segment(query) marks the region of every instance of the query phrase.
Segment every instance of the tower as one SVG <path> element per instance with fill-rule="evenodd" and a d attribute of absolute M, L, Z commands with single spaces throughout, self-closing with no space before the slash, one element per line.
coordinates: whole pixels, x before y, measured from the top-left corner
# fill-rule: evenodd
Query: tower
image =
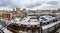
<path fill-rule="evenodd" d="M 21 11 L 20 8 L 16 8 L 16 13 L 19 13 Z"/>

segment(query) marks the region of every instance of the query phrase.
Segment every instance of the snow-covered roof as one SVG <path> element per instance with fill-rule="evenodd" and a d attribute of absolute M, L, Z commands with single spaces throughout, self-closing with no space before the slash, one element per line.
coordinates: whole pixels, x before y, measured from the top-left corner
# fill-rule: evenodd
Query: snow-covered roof
<path fill-rule="evenodd" d="M 14 18 L 16 19 L 12 19 L 11 22 L 14 23 L 19 23 L 21 19 L 19 18 Z"/>
<path fill-rule="evenodd" d="M 32 18 L 38 18 L 35 16 L 29 16 Z"/>
<path fill-rule="evenodd" d="M 46 15 L 44 16 L 40 16 L 40 17 L 42 20 L 47 22 L 48 21 L 55 19 L 55 17 L 50 16 Z"/>
<path fill-rule="evenodd" d="M 27 16 L 25 17 L 21 20 L 26 22 L 32 17 L 29 16 Z"/>
<path fill-rule="evenodd" d="M 16 17 L 15 20 L 11 20 L 12 23 L 14 23 L 26 25 L 36 25 L 40 24 L 38 20 L 36 19 L 29 19 L 32 17 L 29 16 L 25 17 L 20 21 L 19 17 L 18 20 Z M 30 20 L 30 21 L 29 22 L 29 20 Z"/>
<path fill-rule="evenodd" d="M 24 23 L 22 24 L 33 25 L 38 25 L 39 23 L 40 22 L 36 19 L 29 19 L 33 17 L 29 16 L 26 16 L 28 17 L 25 17 L 23 21 Z M 24 22 L 24 20 L 25 20 L 25 21 Z M 21 21 L 21 23 L 22 23 L 22 22 Z"/>
<path fill-rule="evenodd" d="M 16 21 L 22 20 L 20 18 L 16 18 L 13 20 L 18 20 Z"/>
<path fill-rule="evenodd" d="M 4 26 L 0 25 L 0 29 L 4 28 L 2 27 Z"/>
<path fill-rule="evenodd" d="M 30 19 L 29 22 L 37 22 L 39 20 L 35 19 Z"/>
<path fill-rule="evenodd" d="M 13 33 L 10 31 L 6 28 L 5 27 L 3 31 L 5 32 L 3 33 Z"/>
<path fill-rule="evenodd" d="M 42 26 L 43 31 L 45 29 L 46 29 L 50 28 L 54 26 L 55 26 L 55 25 L 60 23 L 60 21 L 57 21 L 59 22 L 52 23 L 48 25 Z"/>

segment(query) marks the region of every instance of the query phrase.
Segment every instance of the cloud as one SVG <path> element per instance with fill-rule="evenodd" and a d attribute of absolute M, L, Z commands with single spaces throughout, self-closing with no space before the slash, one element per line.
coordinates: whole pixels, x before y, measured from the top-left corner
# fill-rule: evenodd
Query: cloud
<path fill-rule="evenodd" d="M 60 0 L 17 0 L 19 1 L 15 0 L 15 2 L 13 2 L 14 0 L 12 2 L 12 3 L 21 8 L 34 9 L 55 9 L 60 8 Z"/>
<path fill-rule="evenodd" d="M 14 6 L 11 2 L 10 0 L 0 0 L 0 7 L 4 7 L 2 8 L 7 7 L 9 7 L 7 8 L 12 7 L 13 9 Z"/>
<path fill-rule="evenodd" d="M 39 1 L 41 0 L 17 0 L 19 1 L 15 0 L 12 0 L 12 3 L 18 7 L 26 8 L 30 8 L 40 5 L 42 5 L 40 4 L 44 2 L 45 1 L 41 2 L 43 0 Z"/>
<path fill-rule="evenodd" d="M 32 8 L 37 6 L 41 6 L 43 4 L 37 3 L 36 4 L 32 4 L 26 5 L 26 8 Z"/>
<path fill-rule="evenodd" d="M 13 8 L 18 7 L 24 9 L 22 8 L 31 9 L 55 9 L 60 8 L 60 0 L 0 0 L 0 7 L 9 7 Z"/>
<path fill-rule="evenodd" d="M 55 1 L 49 1 L 48 4 L 54 5 L 58 5 L 59 2 Z"/>

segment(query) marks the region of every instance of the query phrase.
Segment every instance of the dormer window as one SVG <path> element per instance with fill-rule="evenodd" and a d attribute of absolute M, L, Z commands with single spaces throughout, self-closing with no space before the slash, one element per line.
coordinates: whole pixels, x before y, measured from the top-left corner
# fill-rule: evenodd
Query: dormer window
<path fill-rule="evenodd" d="M 42 17 L 41 19 L 43 19 L 44 21 L 48 20 Z"/>

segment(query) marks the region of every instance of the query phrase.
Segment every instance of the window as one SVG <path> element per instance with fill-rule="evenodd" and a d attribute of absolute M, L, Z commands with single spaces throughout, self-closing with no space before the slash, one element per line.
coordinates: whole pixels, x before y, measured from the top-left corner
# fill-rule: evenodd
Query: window
<path fill-rule="evenodd" d="M 50 28 L 49 29 L 48 27 L 47 32 L 50 33 Z"/>
<path fill-rule="evenodd" d="M 42 17 L 41 19 L 43 19 L 44 21 L 48 20 Z"/>
<path fill-rule="evenodd" d="M 44 23 L 44 25 L 47 25 L 47 23 Z"/>
<path fill-rule="evenodd" d="M 46 23 L 49 24 L 49 22 Z"/>
<path fill-rule="evenodd" d="M 57 22 L 57 19 L 54 19 L 53 22 Z"/>

